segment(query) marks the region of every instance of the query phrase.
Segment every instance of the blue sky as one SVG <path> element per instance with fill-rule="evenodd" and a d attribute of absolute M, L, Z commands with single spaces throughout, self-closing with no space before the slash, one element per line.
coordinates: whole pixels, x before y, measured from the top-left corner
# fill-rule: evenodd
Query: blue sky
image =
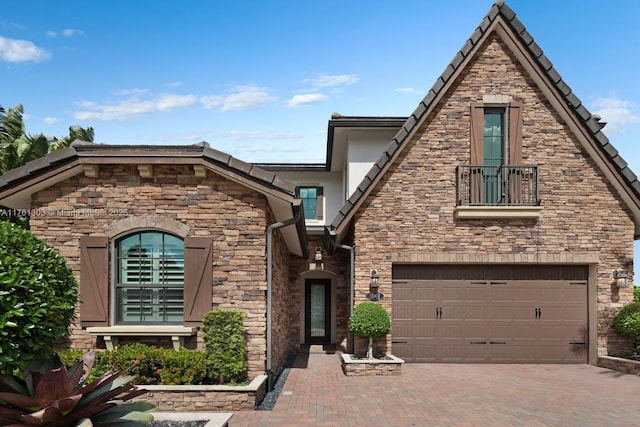
<path fill-rule="evenodd" d="M 128 0 L 93 1 L 79 0 L 52 1 L 20 0 L 3 4 L 0 20 L 0 105 L 6 108 L 24 104 L 27 133 L 61 137 L 67 134 L 69 125 L 93 126 L 97 142 L 113 144 L 190 144 L 206 140 L 214 147 L 249 162 L 324 162 L 327 122 L 334 111 L 346 115 L 402 116 L 410 114 L 490 9 L 492 0 L 424 1 L 322 1 L 258 0 L 249 2 Z M 636 173 L 640 173 L 640 85 L 638 81 L 640 65 L 640 2 L 633 0 L 602 1 L 588 0 L 512 0 L 507 1 L 571 88 L 592 113 L 599 113 L 608 124 L 604 131 Z"/>

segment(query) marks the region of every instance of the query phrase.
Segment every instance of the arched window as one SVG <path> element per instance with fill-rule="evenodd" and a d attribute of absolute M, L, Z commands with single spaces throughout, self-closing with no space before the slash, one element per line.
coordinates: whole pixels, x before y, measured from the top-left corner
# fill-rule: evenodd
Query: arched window
<path fill-rule="evenodd" d="M 158 231 L 144 231 L 131 234 L 117 240 L 115 246 L 116 255 L 115 294 L 115 314 L 117 324 L 182 324 L 184 309 L 184 259 L 185 245 L 182 239 L 171 234 Z"/>

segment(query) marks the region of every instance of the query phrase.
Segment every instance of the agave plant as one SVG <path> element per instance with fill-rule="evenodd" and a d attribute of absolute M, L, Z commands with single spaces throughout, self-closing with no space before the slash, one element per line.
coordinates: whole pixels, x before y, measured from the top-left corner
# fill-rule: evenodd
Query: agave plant
<path fill-rule="evenodd" d="M 74 427 L 105 426 L 148 426 L 154 417 L 149 413 L 155 407 L 147 402 L 122 403 L 128 400 L 145 393 L 145 390 L 138 389 L 129 382 L 134 377 L 125 375 L 125 371 L 107 372 L 90 384 L 85 383 L 95 361 L 95 351 L 86 353 L 67 371 L 57 356 L 49 359 L 37 359 L 30 362 L 24 370 L 24 378 L 13 375 L 0 375 L 0 426 L 18 427 L 37 426 Z"/>

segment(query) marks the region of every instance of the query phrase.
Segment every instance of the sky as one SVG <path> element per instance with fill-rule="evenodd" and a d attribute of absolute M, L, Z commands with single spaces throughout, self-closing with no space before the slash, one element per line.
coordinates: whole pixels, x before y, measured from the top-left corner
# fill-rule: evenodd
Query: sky
<path fill-rule="evenodd" d="M 95 142 L 111 144 L 192 144 L 206 140 L 211 146 L 248 162 L 322 163 L 325 159 L 327 123 L 333 113 L 355 116 L 407 116 L 412 112 L 491 8 L 493 0 L 302 1 L 298 0 L 200 1 L 122 0 L 22 0 L 3 3 L 0 19 L 0 105 L 6 109 L 23 104 L 27 133 L 64 137 L 71 125 L 95 128 Z M 604 132 L 636 173 L 640 172 L 640 24 L 640 2 L 632 0 L 597 1 L 593 0 L 506 0 L 549 59 L 590 112 L 600 115 L 607 124 Z"/>

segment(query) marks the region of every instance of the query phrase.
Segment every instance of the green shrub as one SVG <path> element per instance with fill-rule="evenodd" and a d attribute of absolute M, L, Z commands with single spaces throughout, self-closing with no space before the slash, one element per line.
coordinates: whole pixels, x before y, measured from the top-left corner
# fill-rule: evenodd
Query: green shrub
<path fill-rule="evenodd" d="M 245 315 L 239 310 L 233 310 L 217 309 L 210 312 L 204 317 L 202 329 L 205 348 L 207 369 L 209 377 L 219 383 L 241 383 L 247 378 L 247 366 L 245 355 L 247 349 L 245 340 L 243 320 Z"/>
<path fill-rule="evenodd" d="M 373 341 L 387 335 L 391 329 L 391 323 L 390 318 L 386 310 L 378 304 L 374 302 L 362 302 L 355 307 L 350 316 L 349 321 L 349 330 L 353 332 L 358 336 L 362 338 L 369 338 L 369 344 L 367 353 L 367 357 L 373 358 Z"/>
<path fill-rule="evenodd" d="M 0 220 L 0 373 L 10 373 L 15 369 L 24 367 L 30 359 L 51 356 L 55 343 L 66 335 L 69 327 L 74 318 L 74 309 L 78 300 L 77 283 L 70 269 L 66 266 L 65 261 L 52 247 L 41 241 L 28 231 L 14 224 Z"/>
<path fill-rule="evenodd" d="M 634 302 L 622 308 L 622 310 L 615 316 L 612 327 L 618 334 L 630 336 L 634 338 L 634 352 L 637 353 L 640 349 L 640 302 Z"/>
<path fill-rule="evenodd" d="M 634 302 L 640 303 L 640 286 L 635 286 L 634 289 Z"/>
<path fill-rule="evenodd" d="M 204 351 L 190 350 L 182 348 L 177 352 L 173 349 L 159 348 L 143 344 L 120 345 L 112 351 L 101 351 L 96 353 L 95 362 L 89 376 L 89 380 L 94 380 L 110 371 L 116 371 L 127 369 L 127 373 L 134 376 L 133 383 L 138 384 L 150 385 L 154 384 L 171 385 L 190 385 L 211 384 L 212 382 L 207 375 L 206 357 Z M 58 356 L 67 368 L 71 367 L 83 354 L 83 350 L 71 349 L 57 351 Z"/>
<path fill-rule="evenodd" d="M 162 366 L 160 370 L 160 380 L 162 385 L 192 385 L 205 384 L 210 382 L 207 375 L 206 358 L 205 352 L 201 351 L 193 351 L 182 348 L 178 351 L 170 350 L 162 353 Z"/>
<path fill-rule="evenodd" d="M 101 352 L 101 357 L 97 360 L 96 367 L 96 371 L 92 375 L 98 376 L 109 370 L 116 371 L 128 369 L 128 374 L 134 376 L 134 383 L 139 384 L 151 385 L 160 384 L 160 371 L 162 364 L 162 358 L 163 350 L 149 345 L 138 343 L 133 344 L 123 345 L 117 347 L 112 351 Z"/>

